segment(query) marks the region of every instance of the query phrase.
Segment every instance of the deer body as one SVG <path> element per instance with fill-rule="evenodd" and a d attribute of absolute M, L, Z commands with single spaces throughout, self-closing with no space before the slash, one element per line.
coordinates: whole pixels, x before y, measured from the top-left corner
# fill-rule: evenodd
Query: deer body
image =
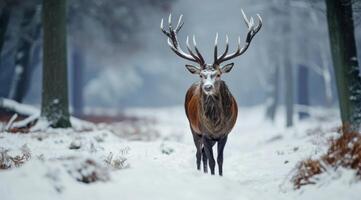
<path fill-rule="evenodd" d="M 230 133 L 236 122 L 238 111 L 237 103 L 228 89 L 226 83 L 221 80 L 219 90 L 215 95 L 209 96 L 202 92 L 201 83 L 195 83 L 187 90 L 185 101 L 185 109 L 192 133 L 197 151 L 196 155 L 197 163 L 197 169 L 200 169 L 201 158 L 203 154 L 203 166 L 204 172 L 208 172 L 207 165 L 207 160 L 208 160 L 212 175 L 214 173 L 215 161 L 211 150 L 216 141 L 218 144 L 218 153 L 217 158 L 219 173 L 221 175 L 223 174 L 223 170 L 222 166 L 223 162 L 223 150 L 226 143 L 228 134 Z"/>
<path fill-rule="evenodd" d="M 262 26 L 262 18 L 258 15 L 259 22 L 257 26 L 254 23 L 253 17 L 248 20 L 242 9 L 244 20 L 248 28 L 248 32 L 246 37 L 246 41 L 242 49 L 239 37 L 237 49 L 234 53 L 227 54 L 229 49 L 228 36 L 226 36 L 226 45 L 225 50 L 222 55 L 218 56 L 217 44 L 218 40 L 218 34 L 216 35 L 214 53 L 214 62 L 211 64 L 206 64 L 196 45 L 195 37 L 193 35 L 193 44 L 195 52 L 191 49 L 189 42 L 189 38 L 187 37 L 186 43 L 189 54 L 184 52 L 181 48 L 177 38 L 177 34 L 183 25 L 182 19 L 181 15 L 175 28 L 172 27 L 170 14 L 168 21 L 170 31 L 166 31 L 163 27 L 163 18 L 160 27 L 162 31 L 168 38 L 167 42 L 172 51 L 181 57 L 187 60 L 198 64 L 198 66 L 190 65 L 185 65 L 189 72 L 200 76 L 200 81 L 195 83 L 188 89 L 185 99 L 185 110 L 190 126 L 196 148 L 196 159 L 197 169 L 200 170 L 202 160 L 204 173 L 208 172 L 208 164 L 212 175 L 214 174 L 215 164 L 212 147 L 217 143 L 217 160 L 219 175 L 223 175 L 223 152 L 228 136 L 235 124 L 238 114 L 237 103 L 229 90 L 225 82 L 221 80 L 221 75 L 230 72 L 233 67 L 234 63 L 229 63 L 225 65 L 220 65 L 224 62 L 239 56 L 247 50 L 252 39 Z"/>
<path fill-rule="evenodd" d="M 193 133 L 203 136 L 216 140 L 227 136 L 230 132 L 234 126 L 237 118 L 238 110 L 236 101 L 228 89 L 226 83 L 221 81 L 220 85 L 220 89 L 215 95 L 211 96 L 207 95 L 202 92 L 201 85 L 199 82 L 194 84 L 188 89 L 185 100 L 185 106 L 186 114 Z"/>

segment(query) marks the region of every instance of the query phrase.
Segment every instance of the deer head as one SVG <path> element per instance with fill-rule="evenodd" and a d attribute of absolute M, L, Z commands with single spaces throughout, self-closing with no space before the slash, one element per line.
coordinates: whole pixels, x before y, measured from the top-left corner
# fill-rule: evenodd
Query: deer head
<path fill-rule="evenodd" d="M 163 19 L 162 18 L 160 27 L 163 33 L 167 36 L 167 40 L 168 44 L 172 51 L 182 58 L 187 60 L 199 64 L 197 65 L 193 65 L 187 64 L 186 67 L 190 73 L 199 75 L 201 84 L 202 91 L 207 95 L 211 95 L 215 94 L 219 87 L 219 83 L 221 80 L 221 75 L 229 72 L 232 70 L 234 63 L 230 63 L 223 65 L 222 62 L 228 61 L 241 55 L 247 50 L 253 38 L 256 34 L 262 27 L 262 20 L 259 14 L 257 14 L 258 19 L 258 23 L 256 26 L 253 18 L 248 19 L 243 11 L 241 9 L 244 21 L 248 28 L 248 32 L 247 34 L 245 43 L 241 49 L 241 41 L 239 36 L 238 39 L 238 43 L 236 51 L 232 53 L 228 54 L 229 46 L 228 40 L 228 36 L 226 34 L 226 46 L 224 51 L 219 57 L 217 49 L 218 37 L 218 33 L 216 34 L 214 50 L 214 59 L 213 64 L 207 64 L 204 59 L 197 47 L 195 37 L 193 34 L 193 45 L 195 52 L 190 48 L 189 42 L 189 38 L 187 35 L 186 41 L 186 45 L 188 53 L 184 52 L 180 46 L 177 38 L 177 34 L 183 26 L 184 22 L 182 22 L 182 15 L 179 17 L 178 22 L 175 28 L 172 27 L 172 17 L 170 13 L 168 20 L 169 31 L 165 31 L 163 24 Z"/>

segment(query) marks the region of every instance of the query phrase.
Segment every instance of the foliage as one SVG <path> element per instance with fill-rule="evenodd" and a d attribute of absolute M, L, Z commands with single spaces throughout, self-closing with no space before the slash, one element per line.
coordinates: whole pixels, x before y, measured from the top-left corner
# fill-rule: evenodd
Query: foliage
<path fill-rule="evenodd" d="M 0 149 L 0 170 L 5 169 L 7 169 L 15 167 L 19 167 L 22 165 L 31 158 L 31 153 L 29 149 L 25 144 L 23 147 L 22 145 L 21 152 L 22 152 L 20 155 L 12 156 L 8 154 L 9 150 L 7 149 Z"/>
<path fill-rule="evenodd" d="M 128 155 L 129 147 L 127 147 L 125 148 L 120 150 L 120 155 L 118 155 L 114 156 L 112 152 L 110 152 L 106 159 L 104 161 L 109 167 L 116 170 L 128 168 L 129 166 L 127 158 L 125 156 L 127 153 Z"/>
<path fill-rule="evenodd" d="M 79 182 L 87 183 L 87 184 L 99 181 L 103 181 L 104 182 L 109 180 L 110 178 L 109 174 L 106 168 L 101 165 L 94 160 L 92 159 L 86 159 L 82 161 L 73 165 L 66 166 L 68 173 Z"/>
<path fill-rule="evenodd" d="M 302 161 L 296 166 L 297 172 L 292 178 L 291 180 L 293 183 L 295 189 L 298 189 L 304 185 L 311 184 L 315 184 L 316 182 L 314 178 L 317 175 L 327 171 L 329 169 L 336 169 L 339 167 L 355 170 L 356 171 L 356 175 L 361 181 L 361 137 L 360 133 L 356 132 L 347 132 L 345 128 L 341 133 L 340 137 L 336 139 L 332 139 L 330 142 L 330 146 L 326 154 L 315 160 L 309 159 Z"/>

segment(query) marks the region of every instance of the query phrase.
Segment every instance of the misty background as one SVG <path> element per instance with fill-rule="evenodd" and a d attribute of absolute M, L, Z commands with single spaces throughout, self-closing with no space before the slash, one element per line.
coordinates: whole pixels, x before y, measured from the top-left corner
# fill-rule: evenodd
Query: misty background
<path fill-rule="evenodd" d="M 185 47 L 185 37 L 195 35 L 198 47 L 208 63 L 213 62 L 214 41 L 216 33 L 219 33 L 219 52 L 224 51 L 225 35 L 228 34 L 230 41 L 230 52 L 235 50 L 238 35 L 244 42 L 247 30 L 241 15 L 242 8 L 249 18 L 259 13 L 263 20 L 263 27 L 254 39 L 246 53 L 234 60 L 235 66 L 230 74 L 222 75 L 240 106 L 250 106 L 266 104 L 269 98 L 269 86 L 277 66 L 280 74 L 276 79 L 282 89 L 285 84 L 284 61 L 287 56 L 291 62 L 295 91 L 298 86 L 297 81 L 300 65 L 309 69 L 307 85 L 309 92 L 310 105 L 326 105 L 325 82 L 320 69 L 328 69 L 332 75 L 332 66 L 324 1 L 313 0 L 229 0 L 225 1 L 209 0 L 135 0 L 131 1 L 121 0 L 69 0 L 68 5 L 68 50 L 70 94 L 71 103 L 86 108 L 115 108 L 120 110 L 130 107 L 151 107 L 170 106 L 183 104 L 186 90 L 193 82 L 198 81 L 199 77 L 188 72 L 184 66 L 188 62 L 174 54 L 167 45 L 166 38 L 161 32 L 159 26 L 162 18 L 168 19 L 169 12 L 173 14 L 173 23 L 182 13 L 185 24 L 179 34 L 180 46 Z M 20 27 L 23 16 L 21 9 L 16 9 L 11 17 L 9 29 L 6 34 L 10 41 L 5 44 L 4 49 L 9 49 L 2 52 L 0 83 L 1 87 L 0 96 L 9 97 L 16 72 L 14 61 L 10 55 L 15 56 L 16 36 L 21 33 Z M 33 39 L 31 69 L 27 77 L 25 93 L 22 102 L 30 104 L 39 105 L 41 101 L 41 32 Z M 355 22 L 357 45 L 361 45 L 360 36 L 359 13 L 355 12 Z M 333 79 L 331 82 L 331 104 L 336 105 L 336 92 Z M 279 89 L 279 104 L 284 103 L 284 90 Z M 19 8 L 26 9 L 26 6 L 39 8 L 35 1 Z M 38 10 L 32 19 L 36 23 L 41 20 Z M 290 30 L 284 30 L 284 24 L 290 22 Z M 288 46 L 288 54 L 285 54 L 285 46 Z M 294 92 L 296 98 L 298 92 Z"/>

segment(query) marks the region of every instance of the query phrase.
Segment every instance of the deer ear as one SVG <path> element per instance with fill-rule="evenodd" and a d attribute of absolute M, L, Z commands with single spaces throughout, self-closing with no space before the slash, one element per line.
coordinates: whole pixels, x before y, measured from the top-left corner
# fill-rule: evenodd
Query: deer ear
<path fill-rule="evenodd" d="M 191 65 L 187 65 L 189 64 L 185 65 L 189 72 L 193 74 L 200 74 L 200 70 L 201 71 L 198 67 Z"/>
<path fill-rule="evenodd" d="M 230 63 L 226 65 L 221 68 L 221 72 L 223 73 L 227 73 L 231 71 L 234 65 L 234 63 Z"/>

